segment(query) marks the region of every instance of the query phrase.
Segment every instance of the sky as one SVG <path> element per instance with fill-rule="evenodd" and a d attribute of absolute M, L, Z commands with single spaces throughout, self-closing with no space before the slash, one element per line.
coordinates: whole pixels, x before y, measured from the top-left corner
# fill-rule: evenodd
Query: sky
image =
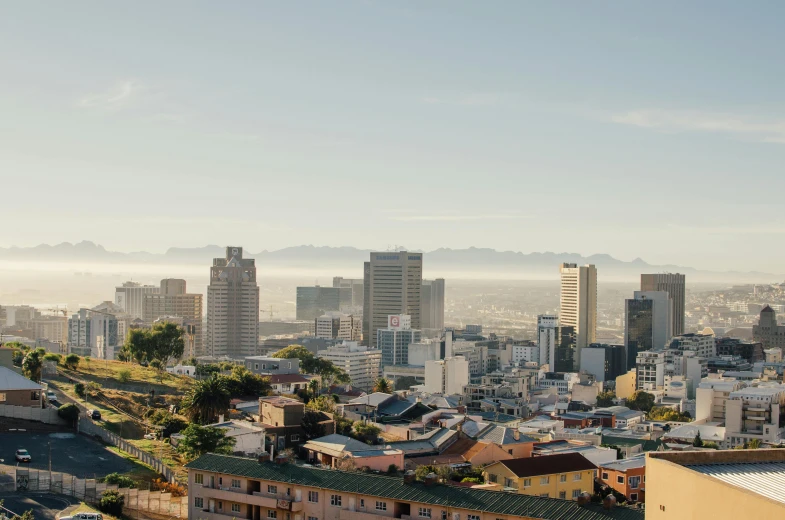
<path fill-rule="evenodd" d="M 8 2 L 0 5 L 0 184 L 5 216 L 0 247 L 92 240 L 112 250 L 161 252 L 169 248 L 236 243 L 253 252 L 305 244 L 384 249 L 395 244 L 418 249 L 488 247 L 500 250 L 572 252 L 720 270 L 780 272 L 785 248 L 785 69 L 783 63 L 785 3 L 777 1 L 607 2 L 321 1 L 291 2 Z"/>

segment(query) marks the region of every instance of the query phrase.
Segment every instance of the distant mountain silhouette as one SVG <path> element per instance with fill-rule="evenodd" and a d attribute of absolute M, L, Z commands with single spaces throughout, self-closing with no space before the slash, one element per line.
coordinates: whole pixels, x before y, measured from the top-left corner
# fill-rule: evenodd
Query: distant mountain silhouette
<path fill-rule="evenodd" d="M 527 253 L 470 247 L 465 249 L 442 248 L 425 252 L 426 269 L 431 273 L 440 271 L 474 273 L 491 272 L 496 276 L 508 273 L 516 278 L 537 277 L 557 277 L 560 263 L 595 264 L 602 274 L 624 277 L 635 277 L 642 272 L 678 272 L 690 275 L 693 281 L 713 281 L 724 280 L 742 282 L 752 281 L 763 282 L 780 280 L 782 275 L 757 272 L 713 272 L 675 265 L 652 265 L 639 258 L 629 262 L 620 260 L 606 254 L 584 256 L 574 253 L 537 252 Z M 190 264 L 209 265 L 213 258 L 224 256 L 224 247 L 215 245 L 193 248 L 170 248 L 164 254 L 144 252 L 120 252 L 108 251 L 102 246 L 89 241 L 84 241 L 74 244 L 65 242 L 57 245 L 41 245 L 27 248 L 13 247 L 0 249 L 0 260 L 20 260 L 46 262 L 88 261 L 98 263 Z M 256 258 L 259 269 L 266 267 L 349 268 L 359 268 L 372 251 L 348 247 L 320 247 L 309 245 L 302 245 L 273 251 L 245 252 L 246 257 Z"/>

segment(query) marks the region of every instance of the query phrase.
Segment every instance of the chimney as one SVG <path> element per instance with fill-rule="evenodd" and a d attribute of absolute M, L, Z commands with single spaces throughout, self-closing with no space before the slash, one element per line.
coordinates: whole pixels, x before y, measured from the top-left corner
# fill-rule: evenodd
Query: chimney
<path fill-rule="evenodd" d="M 579 506 L 584 506 L 591 502 L 591 496 L 588 492 L 584 492 L 579 495 L 579 496 L 577 500 Z"/>
<path fill-rule="evenodd" d="M 603 499 L 603 508 L 606 510 L 612 510 L 616 503 L 616 499 L 614 495 L 612 493 L 608 495 Z"/>
<path fill-rule="evenodd" d="M 519 441 L 520 439 L 520 431 L 516 428 L 515 427 L 513 434 L 514 439 L 515 441 Z"/>
<path fill-rule="evenodd" d="M 424 481 L 425 485 L 426 486 L 430 487 L 437 483 L 438 478 L 436 474 L 432 472 L 427 475 L 426 476 Z"/>
<path fill-rule="evenodd" d="M 283 455 L 279 454 L 275 459 L 275 463 L 279 465 L 282 465 L 287 463 L 287 457 Z"/>
<path fill-rule="evenodd" d="M 410 484 L 414 483 L 416 478 L 415 473 L 413 470 L 407 470 L 404 474 L 404 483 L 406 484 Z"/>

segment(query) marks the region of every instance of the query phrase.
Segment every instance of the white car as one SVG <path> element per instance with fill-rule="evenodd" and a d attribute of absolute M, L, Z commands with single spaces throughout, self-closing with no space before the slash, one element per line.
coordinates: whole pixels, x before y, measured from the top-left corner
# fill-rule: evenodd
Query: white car
<path fill-rule="evenodd" d="M 18 462 L 28 463 L 32 460 L 31 456 L 27 450 L 25 449 L 17 449 L 15 453 L 15 457 Z"/>
<path fill-rule="evenodd" d="M 98 513 L 79 513 L 72 516 L 61 517 L 60 520 L 103 520 L 102 514 Z"/>
<path fill-rule="evenodd" d="M 153 433 L 149 433 L 144 435 L 144 439 L 149 440 L 156 440 L 156 435 Z"/>
<path fill-rule="evenodd" d="M 55 393 L 53 391 L 49 391 L 46 395 L 47 400 L 51 402 L 52 401 L 57 401 L 57 397 Z"/>

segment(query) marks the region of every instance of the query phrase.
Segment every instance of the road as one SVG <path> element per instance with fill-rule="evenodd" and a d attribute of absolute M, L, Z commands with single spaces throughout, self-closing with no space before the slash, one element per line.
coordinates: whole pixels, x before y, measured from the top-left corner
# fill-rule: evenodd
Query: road
<path fill-rule="evenodd" d="M 32 508 L 35 520 L 54 520 L 57 513 L 70 505 L 79 503 L 79 501 L 71 497 L 62 495 L 37 493 L 26 494 L 16 493 L 10 493 L 6 494 L 0 494 L 0 498 L 3 502 L 3 507 L 19 515 Z"/>
<path fill-rule="evenodd" d="M 0 458 L 5 459 L 5 464 L 15 464 L 14 453 L 16 449 L 23 448 L 28 450 L 32 457 L 31 468 L 45 470 L 49 469 L 50 442 L 51 452 L 52 471 L 68 473 L 81 478 L 90 478 L 101 477 L 113 472 L 125 473 L 135 468 L 134 464 L 110 450 L 103 445 L 84 436 L 71 433 L 6 433 L 0 434 Z"/>

